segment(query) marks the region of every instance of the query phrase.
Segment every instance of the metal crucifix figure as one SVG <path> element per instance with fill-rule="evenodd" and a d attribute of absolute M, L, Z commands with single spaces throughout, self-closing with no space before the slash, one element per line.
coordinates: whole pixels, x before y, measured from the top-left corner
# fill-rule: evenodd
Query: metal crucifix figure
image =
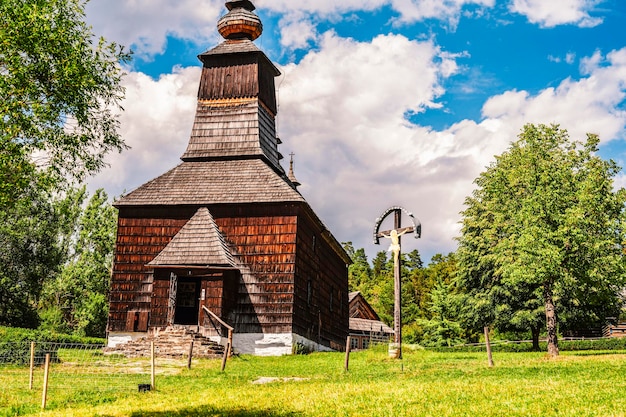
<path fill-rule="evenodd" d="M 382 216 L 377 219 L 374 231 L 374 244 L 380 244 L 380 238 L 388 238 L 392 241 L 389 250 L 393 253 L 394 263 L 394 340 L 393 349 L 390 348 L 390 355 L 398 359 L 402 358 L 402 352 L 401 345 L 402 341 L 401 318 L 401 236 L 408 233 L 414 233 L 416 239 L 421 237 L 421 223 L 413 215 L 404 208 L 395 206 L 388 209 Z M 381 223 L 392 213 L 394 213 L 394 229 L 380 232 Z M 412 221 L 412 226 L 403 228 L 401 224 L 402 213 L 405 213 Z"/>

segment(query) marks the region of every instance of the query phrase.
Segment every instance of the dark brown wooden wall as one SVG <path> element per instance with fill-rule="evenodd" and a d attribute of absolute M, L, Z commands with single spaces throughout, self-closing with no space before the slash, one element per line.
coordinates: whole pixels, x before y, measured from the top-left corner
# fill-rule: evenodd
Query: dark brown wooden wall
<path fill-rule="evenodd" d="M 150 271 L 145 265 L 151 261 L 169 242 L 174 235 L 181 229 L 188 219 L 147 218 L 127 218 L 119 215 L 118 222 L 118 228 L 110 295 L 109 330 L 114 331 L 133 331 L 126 327 L 128 312 L 135 311 L 150 311 L 151 305 L 152 281 Z"/>
<path fill-rule="evenodd" d="M 290 215 L 278 216 L 266 216 L 256 212 L 256 216 L 237 218 L 219 218 L 216 222 L 230 243 L 234 244 L 242 264 L 241 278 L 239 284 L 237 306 L 230 316 L 236 332 L 257 333 L 281 333 L 291 331 L 293 304 L 293 287 L 295 264 L 295 251 L 297 220 L 295 216 Z"/>
<path fill-rule="evenodd" d="M 304 211 L 299 217 L 297 246 L 298 248 L 295 292 L 294 331 L 305 336 L 309 339 L 333 348 L 340 350 L 344 347 L 349 328 L 348 311 L 348 282 L 347 267 L 345 263 L 335 252 L 324 238 L 322 234 L 322 229 Z"/>
<path fill-rule="evenodd" d="M 234 254 L 240 263 L 240 272 L 227 272 L 224 280 L 232 286 L 230 290 L 224 286 L 224 302 L 231 305 L 222 312 L 222 317 L 235 328 L 235 332 L 256 333 L 278 333 L 293 332 L 333 348 L 342 348 L 348 333 L 348 297 L 347 266 L 323 237 L 321 226 L 312 219 L 307 208 L 296 204 L 266 205 L 258 205 L 208 207 L 227 241 L 234 246 Z M 152 285 L 151 269 L 144 266 L 157 255 L 195 212 L 197 207 L 155 210 L 121 209 L 111 293 L 111 303 L 109 329 L 113 331 L 126 331 L 126 311 L 151 311 L 150 326 L 166 326 L 169 271 L 156 271 Z M 173 218 L 157 219 L 156 214 L 167 214 Z M 209 290 L 219 292 L 220 288 L 207 286 L 207 296 Z M 236 293 L 236 298 L 229 298 L 225 292 Z M 152 301 L 148 289 L 155 291 Z M 311 296 L 307 293 L 310 281 Z"/>
<path fill-rule="evenodd" d="M 212 100 L 246 98 L 258 97 L 268 108 L 275 117 L 277 113 L 277 106 L 275 94 L 275 75 L 274 70 L 269 63 L 258 54 L 240 54 L 236 56 L 229 56 L 227 60 L 222 57 L 213 57 L 207 58 L 202 73 L 199 87 L 198 98 L 202 100 Z"/>
<path fill-rule="evenodd" d="M 213 214 L 220 229 L 230 243 L 234 244 L 242 264 L 241 277 L 230 277 L 229 283 L 237 282 L 239 287 L 229 290 L 237 293 L 236 298 L 226 298 L 230 305 L 235 304 L 224 318 L 235 327 L 235 332 L 255 332 L 278 333 L 291 331 L 297 218 L 292 213 L 293 207 L 281 208 L 289 214 L 284 216 L 268 215 L 273 209 L 250 206 L 245 210 L 236 211 L 215 209 Z M 118 237 L 111 291 L 109 329 L 113 331 L 126 331 L 127 311 L 151 311 L 150 326 L 166 326 L 169 285 L 169 272 L 157 271 L 152 285 L 151 269 L 145 266 L 160 252 L 193 214 L 197 208 L 170 209 L 170 216 L 174 211 L 178 219 L 155 219 L 153 210 L 131 210 L 127 213 L 122 209 L 118 223 Z M 219 218 L 219 215 L 249 215 L 252 217 L 233 217 Z M 154 300 L 150 297 L 154 287 Z M 146 219 L 139 216 L 149 215 Z"/>
<path fill-rule="evenodd" d="M 225 318 L 232 313 L 236 306 L 239 278 L 239 273 L 234 271 L 227 271 L 222 273 L 217 273 L 201 277 L 202 283 L 202 287 L 205 291 L 205 299 L 202 304 L 221 318 Z M 203 313 L 200 322 L 202 325 L 206 317 Z"/>
<path fill-rule="evenodd" d="M 258 75 L 257 71 L 258 67 L 256 63 L 203 68 L 199 92 L 199 99 L 210 100 L 228 98 L 258 97 L 259 93 Z"/>

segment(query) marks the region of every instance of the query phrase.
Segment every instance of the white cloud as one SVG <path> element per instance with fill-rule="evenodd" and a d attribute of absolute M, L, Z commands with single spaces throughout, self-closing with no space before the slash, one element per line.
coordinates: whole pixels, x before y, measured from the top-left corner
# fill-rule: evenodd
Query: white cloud
<path fill-rule="evenodd" d="M 216 29 L 216 22 L 226 11 L 223 0 L 92 0 L 87 3 L 87 20 L 94 28 L 94 32 L 108 39 L 133 48 L 139 58 L 148 59 L 164 51 L 168 35 L 202 44 L 213 45 L 221 39 Z M 304 48 L 318 38 L 317 26 L 321 19 L 339 20 L 345 18 L 344 14 L 360 11 L 376 11 L 388 5 L 398 13 L 398 23 L 410 23 L 427 19 L 440 19 L 455 25 L 464 6 L 477 5 L 483 7 L 492 7 L 496 0 L 346 0 L 339 2 L 332 0 L 300 1 L 286 0 L 258 0 L 253 3 L 259 8 L 279 16 L 280 41 L 282 46 L 294 49 Z"/>
<path fill-rule="evenodd" d="M 583 139 L 586 132 L 599 134 L 601 139 L 605 141 L 618 138 L 624 138 L 624 128 L 626 124 L 626 112 L 618 108 L 626 97 L 626 48 L 609 53 L 605 58 L 598 53 L 585 61 L 583 67 L 587 77 L 579 80 L 567 79 L 562 81 L 558 87 L 545 89 L 535 96 L 523 91 L 512 91 L 493 97 L 486 102 L 483 108 L 483 116 L 488 119 L 497 119 L 508 125 L 520 126 L 526 123 L 557 123 L 568 130 L 572 137 Z"/>
<path fill-rule="evenodd" d="M 589 75 L 578 80 L 566 79 L 556 88 L 547 88 L 534 96 L 524 91 L 509 91 L 489 99 L 483 107 L 483 121 L 464 120 L 441 132 L 408 123 L 402 116 L 408 111 L 418 111 L 433 106 L 442 89 L 439 81 L 446 75 L 445 64 L 437 64 L 438 48 L 430 42 L 412 42 L 400 36 L 380 36 L 370 43 L 360 43 L 326 34 L 319 52 L 311 52 L 298 64 L 285 68 L 286 78 L 280 91 L 281 103 L 279 121 L 284 153 L 294 151 L 296 155 L 296 175 L 303 184 L 301 191 L 340 240 L 351 240 L 373 253 L 377 248 L 370 244 L 369 231 L 377 217 L 389 206 L 400 204 L 413 212 L 423 223 L 424 233 L 421 241 L 406 240 L 407 248 L 418 247 L 425 255 L 454 250 L 463 202 L 473 189 L 473 181 L 483 169 L 515 139 L 525 123 L 558 123 L 577 139 L 584 139 L 586 132 L 598 133 L 604 141 L 623 137 L 626 115 L 619 107 L 626 91 L 626 49 L 594 59 L 595 66 L 588 66 Z"/>
<path fill-rule="evenodd" d="M 567 53 L 565 58 L 565 62 L 571 65 L 572 64 L 575 62 L 576 58 L 576 53 L 570 52 L 571 53 Z"/>
<path fill-rule="evenodd" d="M 219 35 L 216 29 L 216 22 L 225 11 L 223 0 L 137 0 L 130 1 L 123 0 L 91 0 L 87 3 L 86 12 L 88 21 L 93 27 L 95 33 L 108 39 L 127 46 L 132 46 L 139 56 L 147 57 L 164 52 L 168 35 L 201 43 L 213 44 Z"/>
<path fill-rule="evenodd" d="M 392 7 L 400 14 L 400 22 L 409 22 L 420 21 L 433 18 L 448 21 L 452 26 L 456 26 L 460 17 L 463 7 L 470 5 L 476 5 L 484 7 L 493 7 L 496 0 L 391 0 Z"/>
<path fill-rule="evenodd" d="M 421 42 L 411 41 L 402 36 L 379 36 L 368 43 L 339 38 L 333 32 L 323 35 L 319 52 L 309 52 L 298 65 L 292 64 L 284 69 L 285 77 L 280 90 L 279 124 L 283 153 L 294 151 L 296 155 L 296 174 L 302 183 L 301 191 L 339 239 L 354 241 L 357 246 L 366 246 L 373 250 L 368 232 L 373 226 L 375 219 L 390 205 L 399 204 L 405 206 L 423 220 L 426 233 L 418 246 L 451 250 L 454 243 L 448 238 L 457 232 L 456 220 L 459 204 L 449 205 L 451 198 L 460 203 L 472 182 L 464 183 L 467 171 L 474 172 L 473 162 L 464 152 L 455 152 L 453 137 L 410 124 L 404 117 L 407 111 L 421 112 L 428 108 L 437 107 L 436 99 L 443 91 L 440 81 L 456 71 L 455 61 L 442 52 L 430 41 Z M 407 246 L 415 242 L 407 240 Z"/>
<path fill-rule="evenodd" d="M 315 41 L 318 36 L 314 23 L 301 12 L 293 12 L 284 16 L 279 22 L 280 32 L 280 41 L 282 46 L 293 49 L 302 49 L 307 47 L 311 41 Z"/>
<path fill-rule="evenodd" d="M 574 63 L 576 59 L 576 53 L 571 52 L 569 53 L 568 53 L 563 57 L 551 55 L 548 56 L 548 60 L 552 62 L 559 63 L 564 62 L 570 65 Z"/>
<path fill-rule="evenodd" d="M 257 8 L 265 8 L 281 14 L 288 14 L 292 12 L 296 12 L 306 14 L 317 14 L 326 17 L 352 11 L 360 10 L 369 11 L 375 10 L 389 3 L 390 0 L 345 0 L 341 1 L 331 0 L 301 1 L 285 0 L 253 0 Z"/>
<path fill-rule="evenodd" d="M 583 27 L 591 27 L 599 25 L 603 22 L 603 18 L 593 17 L 589 14 L 597 4 L 603 0 L 561 0 L 557 1 L 551 0 L 514 0 L 510 7 L 512 11 L 526 16 L 531 23 L 538 24 L 543 27 L 554 27 L 560 25 L 571 24 Z"/>
<path fill-rule="evenodd" d="M 358 11 L 371 11 L 379 9 L 385 6 L 391 6 L 399 15 L 402 22 L 411 22 L 433 18 L 442 20 L 457 19 L 463 8 L 468 5 L 476 5 L 486 7 L 493 7 L 496 0 L 346 0 L 342 1 L 330 0 L 322 0 L 297 2 L 292 0 L 259 0 L 254 3 L 259 7 L 263 7 L 281 13 L 300 12 L 311 15 L 319 15 L 327 18 L 349 12 Z"/>
<path fill-rule="evenodd" d="M 125 191 L 130 191 L 178 164 L 188 142 L 195 113 L 197 88 L 200 75 L 200 68 L 176 69 L 174 73 L 162 76 L 157 81 L 141 73 L 131 73 L 125 77 L 126 98 L 122 104 L 125 110 L 121 115 L 121 136 L 131 148 L 120 154 L 112 154 L 106 159 L 110 166 L 89 181 L 90 189 L 105 188 L 110 195 L 116 196 Z"/>

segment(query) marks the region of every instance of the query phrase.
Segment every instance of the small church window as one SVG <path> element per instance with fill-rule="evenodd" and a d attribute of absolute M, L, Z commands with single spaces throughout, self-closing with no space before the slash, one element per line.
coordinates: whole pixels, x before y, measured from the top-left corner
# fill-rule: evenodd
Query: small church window
<path fill-rule="evenodd" d="M 339 308 L 340 313 L 343 313 L 343 309 L 344 305 L 343 300 L 343 295 L 341 290 L 338 291 Z"/>
<path fill-rule="evenodd" d="M 312 298 L 312 281 L 310 278 L 307 283 L 307 303 L 310 307 L 311 304 Z"/>
<path fill-rule="evenodd" d="M 334 288 L 331 288 L 330 295 L 329 304 L 329 308 L 332 313 L 333 310 L 333 302 Z"/>

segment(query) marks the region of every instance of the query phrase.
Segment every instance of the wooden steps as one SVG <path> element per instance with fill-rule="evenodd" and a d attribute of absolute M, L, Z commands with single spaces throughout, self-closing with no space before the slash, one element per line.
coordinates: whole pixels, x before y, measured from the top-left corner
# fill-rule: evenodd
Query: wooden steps
<path fill-rule="evenodd" d="M 155 343 L 155 356 L 165 358 L 184 358 L 188 356 L 191 342 L 194 341 L 193 354 L 193 358 L 221 358 L 224 353 L 224 347 L 213 341 L 184 326 L 175 326 L 156 330 L 139 339 L 118 345 L 114 347 L 104 349 L 104 354 L 121 354 L 127 357 L 149 357 L 151 354 L 151 342 Z"/>

